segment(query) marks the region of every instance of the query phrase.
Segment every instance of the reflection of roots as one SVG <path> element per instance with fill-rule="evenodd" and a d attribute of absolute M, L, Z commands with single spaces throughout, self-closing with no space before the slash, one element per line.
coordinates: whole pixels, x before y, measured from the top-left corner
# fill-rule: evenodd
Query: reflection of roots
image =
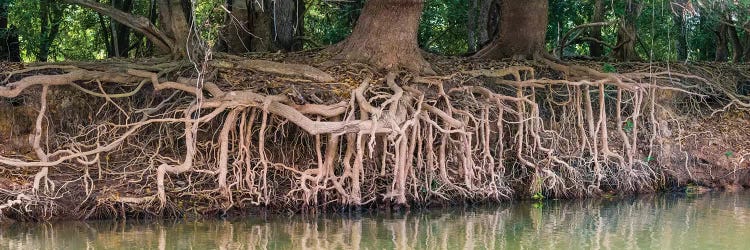
<path fill-rule="evenodd" d="M 477 70 L 460 72 L 449 76 L 427 78 L 391 73 L 380 79 L 366 78 L 348 92 L 349 100 L 331 104 L 298 104 L 286 95 L 269 95 L 249 90 L 225 91 L 216 84 L 198 79 L 160 80 L 167 71 L 129 67 L 123 72 L 106 72 L 69 66 L 39 68 L 10 73 L 7 78 L 17 79 L 0 89 L 0 97 L 14 97 L 37 85 L 42 85 L 41 106 L 31 143 L 37 157 L 34 161 L 0 155 L 0 165 L 37 170 L 32 189 L 38 194 L 31 201 L 59 196 L 63 187 L 56 187 L 51 172 L 68 174 L 72 170 L 81 177 L 65 181 L 65 187 L 80 181 L 87 197 L 78 208 L 90 215 L 98 207 L 109 207 L 112 213 L 125 213 L 124 204 L 145 209 L 169 207 L 178 211 L 208 211 L 214 203 L 225 210 L 234 206 L 257 205 L 290 206 L 296 204 L 319 206 L 333 202 L 343 205 L 361 205 L 383 200 L 403 204 L 440 199 L 507 199 L 516 191 L 532 193 L 540 192 L 559 197 L 573 197 L 597 193 L 604 189 L 631 192 L 654 189 L 660 171 L 642 159 L 653 154 L 663 107 L 659 104 L 658 91 L 672 91 L 693 95 L 679 78 L 709 82 L 704 79 L 670 72 L 607 74 L 576 66 L 561 65 L 547 61 L 553 69 L 566 73 L 565 80 L 537 79 L 534 68 L 517 66 L 499 70 Z M 61 134 L 44 136 L 48 89 L 61 85 L 71 85 L 104 101 L 99 112 L 109 117 L 81 128 L 78 135 Z M 158 92 L 153 98 L 134 95 L 148 83 Z M 327 79 L 325 75 L 312 77 L 294 74 L 295 70 L 287 68 L 272 73 L 292 76 Z M 15 76 L 52 68 L 56 74 Z M 135 90 L 122 94 L 108 94 L 129 86 L 136 86 Z M 96 83 L 98 90 L 93 91 L 81 86 L 83 82 Z M 98 179 L 91 178 L 90 171 L 97 171 Z M 42 144 L 42 138 L 58 142 Z M 46 148 L 59 148 L 48 154 Z"/>

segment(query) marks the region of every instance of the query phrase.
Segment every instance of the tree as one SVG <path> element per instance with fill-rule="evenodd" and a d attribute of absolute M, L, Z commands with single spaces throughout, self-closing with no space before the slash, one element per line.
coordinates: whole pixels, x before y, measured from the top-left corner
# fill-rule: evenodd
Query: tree
<path fill-rule="evenodd" d="M 727 61 L 728 57 L 729 49 L 728 44 L 728 34 L 729 26 L 724 23 L 719 23 L 717 29 L 714 31 L 716 36 L 716 43 L 715 56 L 714 60 L 718 62 L 723 62 Z"/>
<path fill-rule="evenodd" d="M 112 30 L 111 44 L 112 50 L 110 54 L 111 56 L 120 57 L 127 57 L 128 53 L 130 49 L 130 29 L 126 26 L 117 22 L 111 22 Z M 133 0 L 112 0 L 112 5 L 116 8 L 124 12 L 129 13 L 133 10 Z"/>
<path fill-rule="evenodd" d="M 494 0 L 472 0 L 468 12 L 467 18 L 468 50 L 473 53 L 477 51 L 479 47 L 483 46 L 490 40 L 491 36 L 496 35 L 497 27 L 497 20 L 498 2 Z"/>
<path fill-rule="evenodd" d="M 9 25 L 7 15 L 8 14 L 7 7 L 8 2 L 1 2 L 0 5 L 0 61 L 9 61 L 16 62 L 20 61 L 20 52 L 19 45 L 18 36 L 15 31 L 15 28 Z"/>
<path fill-rule="evenodd" d="M 108 6 L 91 0 L 63 0 L 69 3 L 76 4 L 93 10 L 100 14 L 108 16 L 119 23 L 128 27 L 142 34 L 158 48 L 163 53 L 171 54 L 175 58 L 183 57 L 187 55 L 188 51 L 194 41 L 191 35 L 189 24 L 191 20 L 192 14 L 191 4 L 189 0 L 157 0 L 159 11 L 159 18 L 160 28 L 158 28 L 147 18 L 122 11 L 112 6 Z"/>
<path fill-rule="evenodd" d="M 226 18 L 222 38 L 222 46 L 221 50 L 233 53 L 283 51 L 297 51 L 302 49 L 302 44 L 299 38 L 304 35 L 303 28 L 304 1 L 299 0 L 277 1 L 267 0 L 259 1 L 237 0 L 229 0 L 227 6 L 230 11 Z"/>
<path fill-rule="evenodd" d="M 335 46 L 334 50 L 338 50 L 338 54 L 333 58 L 334 60 L 353 61 L 365 63 L 384 69 L 394 69 L 403 68 L 415 72 L 434 73 L 430 65 L 422 56 L 417 41 L 417 31 L 424 2 L 423 0 L 368 0 L 365 5 L 352 33 L 345 41 Z"/>
<path fill-rule="evenodd" d="M 638 0 L 627 0 L 625 4 L 624 14 L 620 23 L 617 33 L 617 44 L 613 50 L 614 58 L 620 61 L 640 61 L 641 59 L 637 53 L 635 47 L 638 40 L 638 34 L 637 21 L 643 8 L 642 3 Z"/>
<path fill-rule="evenodd" d="M 602 30 L 601 26 L 594 26 L 591 30 L 591 37 L 593 41 L 589 41 L 589 48 L 590 56 L 596 58 L 602 57 L 604 52 L 602 41 Z M 604 0 L 594 0 L 594 7 L 591 21 L 592 23 L 603 22 L 604 20 L 604 15 L 605 11 Z"/>
<path fill-rule="evenodd" d="M 512 58 L 519 59 L 530 58 L 544 51 L 546 31 L 548 21 L 547 12 L 549 7 L 547 0 L 502 0 L 500 6 L 500 11 L 497 36 L 495 36 L 494 40 L 475 54 L 475 57 L 492 59 L 507 58 Z"/>
<path fill-rule="evenodd" d="M 61 23 L 62 22 L 63 8 L 56 0 L 40 0 L 40 8 L 39 17 L 41 18 L 40 27 L 40 37 L 38 49 L 36 55 L 36 59 L 41 62 L 47 62 L 49 55 L 51 46 L 54 40 L 57 36 L 59 32 Z"/>
<path fill-rule="evenodd" d="M 687 38 L 687 28 L 685 24 L 686 7 L 688 3 L 687 0 L 674 0 L 671 4 L 672 17 L 675 27 L 678 31 L 675 38 L 675 46 L 677 53 L 677 60 L 682 61 L 686 60 L 688 55 Z"/>

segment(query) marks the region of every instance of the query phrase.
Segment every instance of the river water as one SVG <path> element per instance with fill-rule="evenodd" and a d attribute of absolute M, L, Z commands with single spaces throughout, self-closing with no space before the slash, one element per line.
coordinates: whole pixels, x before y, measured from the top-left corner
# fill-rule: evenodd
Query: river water
<path fill-rule="evenodd" d="M 547 201 L 542 203 L 518 202 L 479 208 L 456 208 L 385 215 L 379 214 L 307 216 L 278 216 L 267 218 L 247 218 L 234 221 L 212 220 L 181 222 L 64 222 L 25 224 L 19 223 L 0 226 L 0 249 L 270 249 L 463 249 L 750 249 L 750 192 L 734 193 L 712 193 L 696 196 L 674 195 L 653 195 L 615 200 Z"/>

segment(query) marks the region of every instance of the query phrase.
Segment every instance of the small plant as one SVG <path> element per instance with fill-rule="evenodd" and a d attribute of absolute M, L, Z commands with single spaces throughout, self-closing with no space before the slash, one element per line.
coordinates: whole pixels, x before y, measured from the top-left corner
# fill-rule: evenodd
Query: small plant
<path fill-rule="evenodd" d="M 623 126 L 624 131 L 628 133 L 632 132 L 633 128 L 634 128 L 634 124 L 633 121 L 629 120 L 627 120 L 624 127 Z"/>
<path fill-rule="evenodd" d="M 733 152 L 731 151 L 727 151 L 723 154 L 728 158 L 734 157 L 733 156 Z"/>
<path fill-rule="evenodd" d="M 542 193 L 541 191 L 534 193 L 531 198 L 534 200 L 539 201 L 540 201 L 544 199 L 545 199 L 545 197 Z"/>
<path fill-rule="evenodd" d="M 647 158 L 646 156 L 645 162 L 648 163 L 656 159 L 652 156 L 648 156 Z"/>
<path fill-rule="evenodd" d="M 532 203 L 532 207 L 538 209 L 542 209 L 544 205 L 543 202 L 539 201 Z"/>
<path fill-rule="evenodd" d="M 606 63 L 605 63 L 602 68 L 602 71 L 605 73 L 616 73 L 617 71 L 617 70 L 612 64 Z"/>

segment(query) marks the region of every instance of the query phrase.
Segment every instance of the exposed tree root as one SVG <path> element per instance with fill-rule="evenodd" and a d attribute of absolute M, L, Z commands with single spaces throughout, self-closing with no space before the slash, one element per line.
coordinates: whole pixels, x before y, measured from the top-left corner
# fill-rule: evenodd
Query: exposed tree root
<path fill-rule="evenodd" d="M 127 213 L 202 213 L 252 205 L 295 207 L 357 206 L 386 202 L 399 205 L 460 200 L 498 200 L 538 193 L 556 197 L 576 197 L 594 195 L 604 191 L 637 192 L 656 190 L 664 181 L 665 167 L 658 165 L 673 126 L 668 119 L 675 114 L 674 102 L 664 96 L 691 99 L 697 112 L 725 106 L 748 107 L 747 100 L 702 77 L 680 73 L 657 67 L 625 73 L 601 73 L 589 67 L 565 65 L 545 60 L 539 60 L 560 77 L 552 78 L 538 72 L 540 67 L 519 66 L 461 71 L 442 76 L 420 77 L 393 71 L 381 78 L 370 73 L 358 74 L 360 81 L 344 90 L 334 89 L 340 100 L 312 101 L 315 93 L 275 92 L 258 86 L 235 91 L 222 84 L 221 72 L 210 79 L 178 77 L 170 70 L 155 71 L 130 67 L 107 72 L 68 65 L 44 66 L 6 73 L 0 91 L 0 97 L 13 98 L 41 87 L 39 111 L 30 140 L 35 158 L 0 153 L 0 166 L 19 172 L 33 172 L 33 184 L 28 188 L 0 189 L 0 197 L 9 197 L 0 210 L 4 214 L 12 208 L 33 207 L 16 213 L 24 214 L 34 210 L 47 211 L 55 203 L 85 190 L 72 216 L 123 216 Z M 87 114 L 89 120 L 67 130 L 51 122 L 59 116 L 47 107 L 50 89 L 65 90 L 78 91 L 100 107 L 96 114 Z M 288 77 L 300 77 L 319 82 L 335 82 L 337 78 L 309 66 L 256 61 L 248 62 L 211 62 L 222 70 L 248 69 Z M 716 103 L 706 103 L 705 97 L 714 96 Z"/>

